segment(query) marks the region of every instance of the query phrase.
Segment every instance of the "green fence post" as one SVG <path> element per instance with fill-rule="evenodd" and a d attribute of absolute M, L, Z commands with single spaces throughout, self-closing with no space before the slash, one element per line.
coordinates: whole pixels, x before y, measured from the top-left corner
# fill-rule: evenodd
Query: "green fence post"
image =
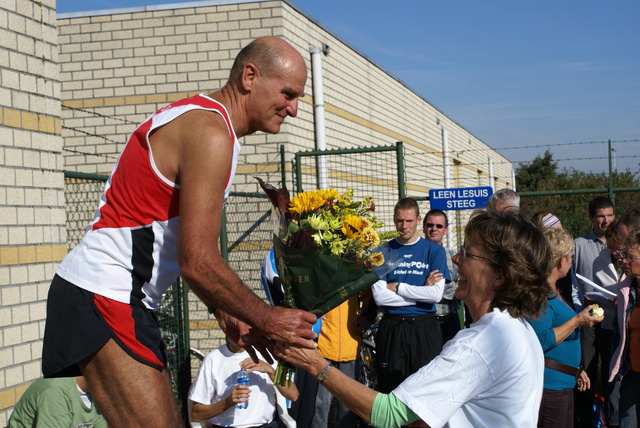
<path fill-rule="evenodd" d="M 300 193 L 302 190 L 302 177 L 300 159 L 301 155 L 300 152 L 296 152 L 298 153 L 295 153 L 295 173 L 296 181 L 295 185 L 296 189 L 296 193 Z"/>
<path fill-rule="evenodd" d="M 281 180 L 281 187 L 286 187 L 286 171 L 285 152 L 285 148 L 284 144 L 280 144 L 280 158 Z"/>
<path fill-rule="evenodd" d="M 612 158 L 611 154 L 612 152 L 611 145 L 611 141 L 609 138 L 608 143 L 608 192 L 609 198 L 614 205 L 615 207 L 615 195 L 613 189 L 612 163 Z"/>

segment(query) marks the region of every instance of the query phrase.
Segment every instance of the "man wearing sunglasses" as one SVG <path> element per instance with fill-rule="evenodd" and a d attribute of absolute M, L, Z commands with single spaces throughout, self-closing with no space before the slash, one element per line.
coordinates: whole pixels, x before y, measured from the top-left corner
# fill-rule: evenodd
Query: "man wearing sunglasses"
<path fill-rule="evenodd" d="M 436 317 L 439 321 L 442 332 L 444 344 L 453 337 L 460 330 L 461 324 L 458 310 L 460 307 L 460 301 L 454 295 L 457 285 L 457 267 L 453 264 L 451 252 L 445 248 L 447 264 L 451 278 L 451 282 L 445 283 L 442 300 L 436 304 Z M 442 210 L 436 209 L 431 209 L 426 215 L 423 224 L 423 230 L 426 239 L 436 244 L 444 247 L 443 241 L 448 232 L 448 219 L 446 215 Z"/>

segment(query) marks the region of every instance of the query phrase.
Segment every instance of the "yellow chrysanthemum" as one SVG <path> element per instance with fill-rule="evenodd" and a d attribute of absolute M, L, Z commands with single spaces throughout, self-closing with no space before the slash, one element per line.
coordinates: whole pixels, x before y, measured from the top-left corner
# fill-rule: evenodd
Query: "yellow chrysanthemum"
<path fill-rule="evenodd" d="M 324 204 L 325 199 L 320 196 L 315 190 L 310 192 L 303 192 L 291 198 L 289 205 L 289 212 L 294 213 L 300 214 L 308 212 L 313 212 Z"/>
<path fill-rule="evenodd" d="M 362 232 L 365 226 L 362 218 L 354 215 L 348 215 L 343 221 L 342 231 L 347 238 L 352 239 L 358 237 Z"/>
<path fill-rule="evenodd" d="M 338 191 L 332 188 L 326 188 L 328 189 L 317 190 L 319 196 L 326 200 L 332 200 L 338 198 L 340 195 Z"/>
<path fill-rule="evenodd" d="M 376 247 L 380 244 L 380 240 L 378 235 L 376 231 L 370 226 L 363 228 L 361 236 L 361 241 L 365 246 Z"/>
<path fill-rule="evenodd" d="M 384 255 L 381 253 L 372 253 L 369 258 L 370 258 L 371 264 L 374 266 L 381 266 L 384 262 Z"/>

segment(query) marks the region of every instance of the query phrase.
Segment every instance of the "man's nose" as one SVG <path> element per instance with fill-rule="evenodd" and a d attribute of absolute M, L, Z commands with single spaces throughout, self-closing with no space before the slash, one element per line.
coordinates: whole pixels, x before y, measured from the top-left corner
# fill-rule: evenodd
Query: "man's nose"
<path fill-rule="evenodd" d="M 296 117 L 297 116 L 298 104 L 298 98 L 294 98 L 296 99 L 291 100 L 286 110 L 288 115 L 292 117 Z"/>

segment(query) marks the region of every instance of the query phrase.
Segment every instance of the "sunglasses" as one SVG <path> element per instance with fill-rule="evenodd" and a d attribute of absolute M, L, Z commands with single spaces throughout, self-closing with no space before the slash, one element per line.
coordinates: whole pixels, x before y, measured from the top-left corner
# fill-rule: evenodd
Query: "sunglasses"
<path fill-rule="evenodd" d="M 438 229 L 443 229 L 445 226 L 442 224 L 426 223 L 426 228 L 430 229 L 431 228 L 436 227 Z"/>

